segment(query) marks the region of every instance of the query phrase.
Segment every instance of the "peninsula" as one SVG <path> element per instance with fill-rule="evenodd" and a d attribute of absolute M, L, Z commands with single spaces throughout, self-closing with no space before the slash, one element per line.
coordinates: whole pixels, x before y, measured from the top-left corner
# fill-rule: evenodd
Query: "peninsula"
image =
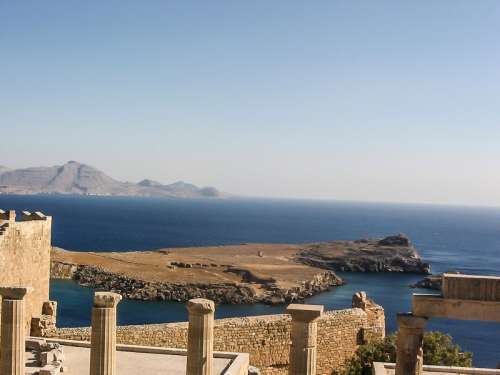
<path fill-rule="evenodd" d="M 272 304 L 287 303 L 297 301 L 345 283 L 334 271 L 353 272 L 395 272 L 430 273 L 430 266 L 423 262 L 407 237 L 402 234 L 381 239 L 365 239 L 354 241 L 339 241 L 311 244 L 245 244 L 211 247 L 175 248 L 136 252 L 76 252 L 53 248 L 51 274 L 52 278 L 76 280 L 81 285 L 120 293 L 124 298 L 140 300 L 163 300 L 186 301 L 192 298 L 208 298 L 219 303 L 251 303 L 260 302 Z"/>

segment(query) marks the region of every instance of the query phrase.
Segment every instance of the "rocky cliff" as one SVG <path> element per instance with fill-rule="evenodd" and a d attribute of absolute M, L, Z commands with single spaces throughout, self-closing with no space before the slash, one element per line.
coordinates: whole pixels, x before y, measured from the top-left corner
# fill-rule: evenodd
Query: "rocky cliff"
<path fill-rule="evenodd" d="M 317 267 L 336 271 L 349 272 L 396 272 L 417 273 L 430 274 L 430 265 L 422 261 L 408 237 L 402 234 L 399 234 L 381 239 L 364 239 L 353 241 L 338 241 L 311 245 L 299 253 L 296 258 L 298 262 Z"/>
<path fill-rule="evenodd" d="M 253 303 L 260 302 L 270 304 L 288 303 L 302 300 L 317 293 L 328 290 L 332 286 L 342 285 L 343 281 L 332 272 L 319 272 L 310 280 L 305 281 L 297 286 L 289 288 L 278 287 L 275 283 L 263 284 L 264 292 L 258 293 L 250 284 L 240 283 L 176 283 L 140 280 L 125 275 L 107 271 L 100 267 L 52 261 L 51 275 L 52 279 L 73 279 L 82 286 L 102 290 L 112 291 L 120 294 L 127 299 L 148 301 L 149 300 L 172 301 L 184 302 L 193 298 L 209 298 L 217 303 L 232 304 Z"/>

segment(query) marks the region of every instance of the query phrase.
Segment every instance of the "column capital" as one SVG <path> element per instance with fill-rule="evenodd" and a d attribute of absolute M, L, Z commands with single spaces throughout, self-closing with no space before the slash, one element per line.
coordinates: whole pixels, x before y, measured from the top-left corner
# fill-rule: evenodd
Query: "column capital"
<path fill-rule="evenodd" d="M 424 329 L 429 319 L 425 317 L 415 316 L 411 313 L 398 313 L 397 316 L 397 322 L 400 327 L 408 328 L 423 329 Z"/>
<path fill-rule="evenodd" d="M 295 304 L 290 304 L 287 308 L 287 312 L 292 316 L 292 320 L 296 321 L 307 322 L 312 322 L 322 316 L 324 309 L 324 305 L 317 305 Z"/>
<path fill-rule="evenodd" d="M 95 292 L 93 303 L 93 306 L 97 308 L 112 308 L 116 307 L 119 302 L 120 302 L 122 298 L 120 294 L 115 293 L 111 292 Z"/>
<path fill-rule="evenodd" d="M 4 299 L 15 300 L 23 300 L 26 295 L 27 294 L 33 291 L 33 287 L 23 287 L 17 286 L 15 287 L 0 287 L 0 294 Z"/>
<path fill-rule="evenodd" d="M 189 313 L 196 314 L 202 314 L 213 313 L 215 310 L 215 305 L 213 301 L 206 299 L 199 298 L 195 299 L 192 299 L 187 302 L 187 308 Z"/>

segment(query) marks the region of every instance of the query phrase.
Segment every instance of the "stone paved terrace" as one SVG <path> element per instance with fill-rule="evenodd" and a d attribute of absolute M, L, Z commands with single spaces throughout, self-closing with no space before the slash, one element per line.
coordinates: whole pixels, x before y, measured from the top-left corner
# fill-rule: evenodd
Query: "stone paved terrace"
<path fill-rule="evenodd" d="M 423 369 L 424 371 L 424 375 L 500 375 L 500 370 L 493 369 L 477 368 L 452 367 L 442 366 L 432 366 L 424 365 Z M 375 362 L 374 365 L 373 375 L 395 375 L 395 363 L 387 363 Z"/>
<path fill-rule="evenodd" d="M 127 345 L 117 345 L 117 373 L 121 375 L 184 375 L 186 372 L 186 350 Z M 69 373 L 73 375 L 89 375 L 90 351 L 90 342 L 79 341 L 47 339 L 46 342 L 57 342 L 62 346 L 64 354 L 63 366 L 67 367 Z M 214 375 L 246 375 L 248 371 L 248 354 L 220 352 L 214 352 Z M 28 352 L 26 357 L 27 361 L 26 374 L 36 374 L 41 369 L 38 367 L 31 367 L 30 365 L 33 361 L 33 352 Z"/>

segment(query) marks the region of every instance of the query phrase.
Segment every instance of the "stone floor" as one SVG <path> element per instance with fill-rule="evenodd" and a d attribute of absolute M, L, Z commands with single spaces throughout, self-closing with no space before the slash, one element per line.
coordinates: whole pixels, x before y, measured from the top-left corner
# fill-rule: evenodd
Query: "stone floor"
<path fill-rule="evenodd" d="M 123 375 L 185 375 L 186 358 L 184 350 L 119 345 L 117 352 L 117 373 Z M 63 348 L 64 356 L 63 366 L 67 368 L 69 374 L 74 375 L 89 375 L 90 350 L 88 343 L 78 342 L 73 342 L 78 346 L 72 345 L 71 341 L 61 342 Z M 248 364 L 248 356 L 245 354 L 229 353 L 214 353 L 214 374 L 223 375 L 227 375 L 240 374 Z M 33 360 L 33 352 L 27 352 L 27 374 L 36 374 L 40 369 L 36 367 L 29 367 Z"/>
<path fill-rule="evenodd" d="M 493 369 L 475 368 L 452 367 L 440 366 L 424 366 L 424 375 L 496 375 L 500 375 L 500 370 Z M 395 363 L 386 363 L 374 362 L 374 375 L 395 375 Z"/>

